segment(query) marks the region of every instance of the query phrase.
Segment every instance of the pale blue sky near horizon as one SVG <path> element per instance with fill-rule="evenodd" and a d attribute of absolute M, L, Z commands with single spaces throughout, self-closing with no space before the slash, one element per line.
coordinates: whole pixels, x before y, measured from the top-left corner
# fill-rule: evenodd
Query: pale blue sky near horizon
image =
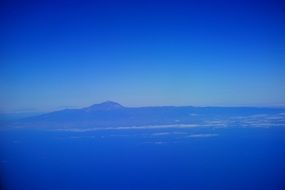
<path fill-rule="evenodd" d="M 139 1 L 76 1 L 55 1 L 49 0 L 24 2 L 17 0 L 5 1 L 1 7 L 1 25 L 4 30 L 1 31 L 0 98 L 0 111 L 12 112 L 21 111 L 51 111 L 66 107 L 82 107 L 108 100 L 115 101 L 127 106 L 169 105 L 218 106 L 285 106 L 285 7 L 282 1 L 272 0 L 255 1 L 251 0 L 229 1 L 222 0 L 212 1 L 208 0 L 202 1 Z"/>

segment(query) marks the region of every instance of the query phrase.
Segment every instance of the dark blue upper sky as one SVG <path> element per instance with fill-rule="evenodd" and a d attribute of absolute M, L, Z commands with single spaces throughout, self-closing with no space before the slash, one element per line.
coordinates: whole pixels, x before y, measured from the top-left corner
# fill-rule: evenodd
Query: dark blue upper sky
<path fill-rule="evenodd" d="M 152 105 L 245 105 L 268 106 L 285 105 L 285 5 L 280 1 L 269 0 L 211 1 L 181 1 L 177 0 L 169 1 L 141 0 L 125 1 L 116 0 L 88 1 L 62 0 L 52 1 L 21 1 L 7 0 L 1 3 L 1 56 L 0 107 L 6 111 L 31 110 L 53 110 L 65 106 L 84 106 L 106 100 L 113 100 L 129 106 Z"/>

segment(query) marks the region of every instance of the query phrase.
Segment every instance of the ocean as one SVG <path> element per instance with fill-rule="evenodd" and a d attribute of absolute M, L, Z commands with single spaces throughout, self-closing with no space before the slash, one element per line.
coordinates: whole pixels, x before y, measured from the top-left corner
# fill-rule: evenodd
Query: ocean
<path fill-rule="evenodd" d="M 11 129 L 1 129 L 0 136 L 1 185 L 4 190 L 126 190 L 245 190 L 285 190 L 285 127 L 248 127 L 236 126 L 226 128 L 204 127 L 180 128 L 123 129 L 74 131 L 70 130 Z"/>

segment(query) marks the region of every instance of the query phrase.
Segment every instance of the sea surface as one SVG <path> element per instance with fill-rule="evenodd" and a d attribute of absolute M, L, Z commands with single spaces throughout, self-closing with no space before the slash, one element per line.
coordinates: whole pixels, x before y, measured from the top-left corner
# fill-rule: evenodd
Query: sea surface
<path fill-rule="evenodd" d="M 148 190 L 261 190 L 285 190 L 285 126 L 263 127 L 242 127 L 236 126 L 223 128 L 208 127 L 176 128 L 168 128 L 105 130 L 92 130 L 84 131 L 25 129 L 0 129 L 0 169 L 2 189 L 11 190 Z"/>

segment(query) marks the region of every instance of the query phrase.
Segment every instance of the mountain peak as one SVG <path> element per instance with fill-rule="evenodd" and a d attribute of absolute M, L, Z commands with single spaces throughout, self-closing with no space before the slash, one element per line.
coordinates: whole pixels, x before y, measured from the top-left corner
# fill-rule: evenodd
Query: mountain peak
<path fill-rule="evenodd" d="M 106 101 L 98 104 L 96 104 L 92 105 L 86 108 L 84 108 L 88 111 L 106 110 L 112 110 L 121 109 L 125 107 L 120 104 L 116 102 L 110 101 Z"/>

